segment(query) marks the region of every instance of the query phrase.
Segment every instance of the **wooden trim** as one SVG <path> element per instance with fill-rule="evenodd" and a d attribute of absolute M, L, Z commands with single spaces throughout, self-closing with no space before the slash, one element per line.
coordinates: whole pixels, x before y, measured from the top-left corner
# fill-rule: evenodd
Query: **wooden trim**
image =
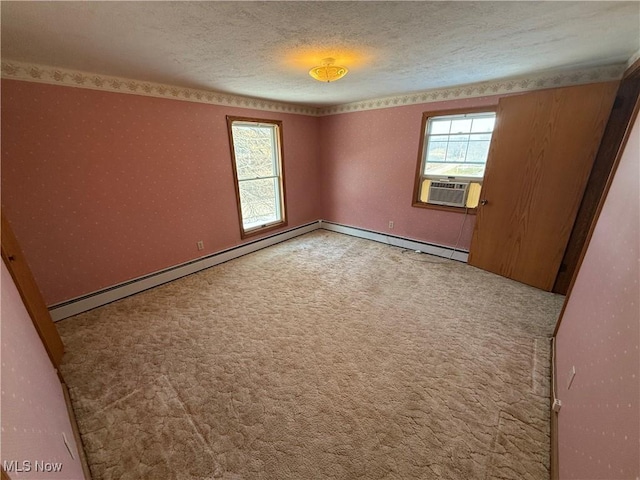
<path fill-rule="evenodd" d="M 422 161 L 424 146 L 425 146 L 426 128 L 429 116 L 430 116 L 428 112 L 423 112 L 422 116 L 420 134 L 419 144 L 416 168 L 414 178 L 414 186 L 412 198 L 412 206 L 422 205 L 425 203 L 420 201 L 420 188 L 422 181 L 422 169 L 423 159 Z"/>
<path fill-rule="evenodd" d="M 283 130 L 283 122 L 279 120 L 274 120 L 248 117 L 230 116 L 226 116 L 229 142 L 230 147 L 232 168 L 234 179 L 234 184 L 240 233 L 242 239 L 266 233 L 288 225 L 287 218 L 286 189 L 285 172 Z M 248 230 L 244 230 L 243 223 L 238 175 L 236 166 L 232 127 L 234 122 L 247 122 L 269 124 L 277 126 L 278 138 L 279 160 L 279 172 L 281 196 L 280 200 L 281 204 L 281 220 L 277 222 Z"/>
<path fill-rule="evenodd" d="M 549 404 L 550 418 L 550 480 L 559 480 L 559 466 L 558 443 L 558 413 L 553 410 L 553 406 L 555 398 L 555 393 L 557 393 L 557 373 L 556 375 L 554 360 L 555 356 L 556 338 L 551 338 L 551 354 L 549 359 L 550 367 L 550 383 L 551 387 L 549 392 L 550 400 Z"/>
<path fill-rule="evenodd" d="M 3 210 L 1 216 L 1 255 L 21 297 L 25 307 L 31 318 L 37 332 L 53 365 L 58 372 L 58 376 L 62 378 L 58 368 L 64 353 L 64 346 L 47 308 L 20 246 L 5 215 Z"/>
<path fill-rule="evenodd" d="M 10 476 L 5 472 L 4 468 L 0 467 L 0 470 L 1 480 L 11 480 Z"/>
<path fill-rule="evenodd" d="M 551 400 L 550 407 L 550 474 L 551 480 L 559 480 L 559 463 L 558 440 L 558 413 L 554 411 L 551 406 L 553 404 L 553 400 Z"/>
<path fill-rule="evenodd" d="M 497 104 L 485 106 L 467 107 L 460 107 L 451 109 L 435 110 L 431 110 L 423 112 L 423 119 L 426 115 L 426 119 L 427 118 L 442 116 L 448 116 L 468 114 L 483 113 L 496 112 L 498 108 Z M 424 133 L 424 130 L 421 132 Z"/>
<path fill-rule="evenodd" d="M 432 204 L 420 201 L 420 188 L 422 181 L 423 157 L 423 153 L 425 146 L 426 128 L 429 118 L 439 116 L 456 115 L 489 112 L 497 112 L 497 105 L 491 105 L 493 106 L 460 108 L 444 110 L 430 111 L 423 112 L 421 126 L 418 152 L 417 161 L 414 179 L 414 186 L 412 200 L 412 206 L 415 207 L 464 213 L 467 209 L 464 207 L 451 207 Z M 476 214 L 476 208 L 468 209 L 468 213 L 472 214 Z"/>
<path fill-rule="evenodd" d="M 550 450 L 550 476 L 551 480 L 559 480 L 559 465 L 558 442 L 558 413 L 552 410 L 550 405 Z M 551 403 L 553 403 L 552 399 Z"/>
<path fill-rule="evenodd" d="M 73 433 L 78 451 L 79 458 L 84 474 L 85 480 L 91 480 L 91 473 L 88 464 L 83 442 L 79 431 L 68 388 L 64 382 L 60 382 L 62 388 Z"/>
<path fill-rule="evenodd" d="M 241 237 L 244 239 L 249 238 L 253 236 L 264 234 L 287 226 L 287 221 L 281 221 L 273 224 L 268 224 L 248 230 L 243 230 Z"/>
<path fill-rule="evenodd" d="M 637 97 L 632 114 L 626 126 L 624 136 L 616 154 L 611 170 L 609 174 L 586 238 L 576 265 L 576 269 L 568 288 L 567 294 L 554 330 L 553 337 L 557 336 L 568 303 L 571 297 L 572 291 L 595 229 L 619 164 L 623 152 L 625 148 L 633 125 L 638 116 L 640 108 L 640 98 Z"/>

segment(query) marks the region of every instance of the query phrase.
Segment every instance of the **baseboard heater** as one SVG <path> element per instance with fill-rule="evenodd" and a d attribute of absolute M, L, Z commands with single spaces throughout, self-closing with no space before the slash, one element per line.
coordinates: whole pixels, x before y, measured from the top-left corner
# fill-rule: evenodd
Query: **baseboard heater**
<path fill-rule="evenodd" d="M 96 308 L 126 297 L 242 256 L 321 228 L 332 231 L 408 249 L 417 250 L 422 252 L 463 262 L 467 262 L 468 252 L 447 247 L 405 238 L 319 220 L 282 232 L 203 257 L 159 271 L 101 290 L 54 305 L 49 308 L 52 319 L 56 321 Z"/>
<path fill-rule="evenodd" d="M 310 232 L 320 228 L 320 221 L 315 221 L 310 223 L 249 242 L 178 265 L 152 273 L 94 292 L 50 306 L 49 311 L 53 320 L 57 321 L 107 304 L 191 274 L 211 267 Z"/>
<path fill-rule="evenodd" d="M 332 231 L 371 240 L 406 249 L 417 250 L 421 252 L 454 260 L 466 263 L 468 260 L 468 250 L 460 249 L 429 243 L 407 238 L 345 225 L 329 222 L 321 220 L 321 228 Z"/>

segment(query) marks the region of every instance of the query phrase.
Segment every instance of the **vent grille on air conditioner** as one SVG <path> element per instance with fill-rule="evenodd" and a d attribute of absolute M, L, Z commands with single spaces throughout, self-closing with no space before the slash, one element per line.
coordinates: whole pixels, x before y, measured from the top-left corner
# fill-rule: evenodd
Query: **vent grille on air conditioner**
<path fill-rule="evenodd" d="M 451 206 L 463 207 L 466 205 L 469 183 L 459 182 L 452 182 L 432 181 L 429 188 L 428 203 Z"/>

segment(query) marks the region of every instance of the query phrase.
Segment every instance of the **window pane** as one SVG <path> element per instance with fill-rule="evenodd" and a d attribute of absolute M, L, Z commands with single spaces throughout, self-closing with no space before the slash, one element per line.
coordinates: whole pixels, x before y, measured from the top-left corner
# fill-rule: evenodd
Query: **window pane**
<path fill-rule="evenodd" d="M 489 141 L 491 140 L 491 133 L 475 133 L 469 135 L 469 139 L 472 141 L 478 141 L 482 140 Z"/>
<path fill-rule="evenodd" d="M 455 164 L 453 165 L 445 163 L 427 163 L 425 170 L 425 175 L 436 175 L 445 177 L 450 175 L 450 171 L 455 168 Z"/>
<path fill-rule="evenodd" d="M 258 178 L 277 175 L 277 162 L 275 156 L 275 127 L 267 126 L 261 126 L 233 125 L 232 129 L 238 180 Z"/>
<path fill-rule="evenodd" d="M 468 136 L 451 136 L 447 151 L 446 160 L 448 162 L 464 162 L 468 143 Z"/>
<path fill-rule="evenodd" d="M 449 120 L 431 120 L 430 123 L 429 134 L 447 134 L 449 133 L 451 121 Z"/>
<path fill-rule="evenodd" d="M 470 137 L 471 136 L 467 135 L 461 134 L 463 135 L 451 135 L 448 137 L 450 143 L 453 142 L 467 143 L 469 141 Z"/>
<path fill-rule="evenodd" d="M 445 177 L 476 177 L 480 178 L 484 175 L 485 165 L 483 164 L 448 163 L 432 163 L 427 165 L 425 171 L 425 175 Z"/>
<path fill-rule="evenodd" d="M 277 121 L 234 117 L 227 116 L 227 121 L 232 144 L 232 159 L 236 174 L 237 197 L 242 228 L 242 237 L 266 231 L 286 222 L 282 172 L 281 135 L 281 122 Z"/>
<path fill-rule="evenodd" d="M 471 127 L 472 121 L 471 119 L 461 119 L 452 121 L 451 130 L 451 134 L 460 133 L 467 133 L 471 131 Z"/>
<path fill-rule="evenodd" d="M 495 123 L 495 113 L 480 113 L 467 116 L 457 115 L 430 118 L 427 125 L 428 130 L 425 141 L 424 164 L 422 175 L 437 177 L 463 177 L 482 178 L 490 147 L 492 133 Z"/>
<path fill-rule="evenodd" d="M 436 142 L 430 141 L 428 145 L 427 156 L 427 162 L 444 162 L 446 157 L 447 147 L 447 142 Z"/>
<path fill-rule="evenodd" d="M 470 132 L 492 132 L 494 127 L 495 121 L 495 117 L 490 118 L 479 118 L 473 119 L 473 124 Z"/>
<path fill-rule="evenodd" d="M 466 159 L 466 163 L 486 163 L 488 155 L 490 145 L 490 141 L 470 141 L 468 149 Z"/>
<path fill-rule="evenodd" d="M 242 215 L 244 228 L 246 229 L 262 225 L 280 220 L 280 207 L 278 182 L 278 178 L 266 178 L 268 179 L 247 180 L 239 182 Z"/>

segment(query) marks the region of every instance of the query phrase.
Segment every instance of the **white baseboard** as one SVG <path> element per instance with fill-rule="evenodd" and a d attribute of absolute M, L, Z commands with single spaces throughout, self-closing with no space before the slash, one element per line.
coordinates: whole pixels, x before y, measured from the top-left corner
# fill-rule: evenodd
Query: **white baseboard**
<path fill-rule="evenodd" d="M 49 307 L 50 314 L 53 320 L 57 321 L 98 307 L 185 276 L 284 241 L 310 232 L 320 228 L 320 221 L 317 221 L 226 250 L 219 252 L 179 265 L 143 276 L 112 287 L 75 298 Z"/>
<path fill-rule="evenodd" d="M 376 232 L 320 220 L 264 238 L 185 263 L 156 272 L 101 290 L 54 305 L 49 308 L 52 319 L 57 321 L 101 306 L 202 270 L 321 228 L 332 231 L 375 241 L 407 249 L 416 250 L 433 255 L 465 262 L 468 258 L 468 252 Z"/>
<path fill-rule="evenodd" d="M 379 242 L 407 249 L 418 250 L 421 252 L 454 260 L 466 263 L 468 260 L 468 251 L 464 250 L 456 249 L 450 247 L 432 244 L 405 238 L 343 225 L 321 220 L 320 223 L 322 229 L 328 230 Z"/>

